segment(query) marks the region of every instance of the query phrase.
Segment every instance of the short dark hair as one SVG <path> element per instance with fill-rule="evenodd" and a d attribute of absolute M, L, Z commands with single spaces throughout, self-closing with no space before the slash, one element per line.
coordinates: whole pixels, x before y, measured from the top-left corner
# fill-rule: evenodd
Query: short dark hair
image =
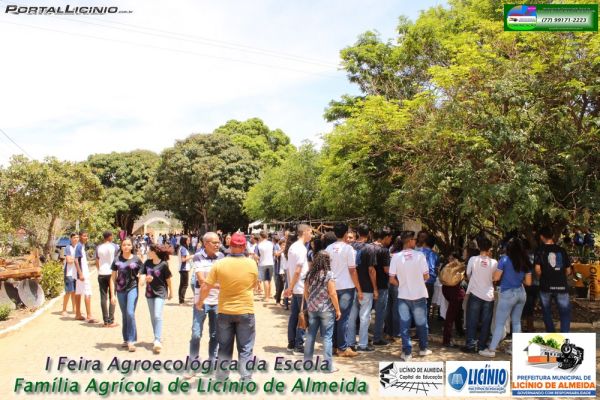
<path fill-rule="evenodd" d="M 263 229 L 260 233 L 260 237 L 263 237 L 261 238 L 266 239 L 268 237 L 268 233 L 264 230 Z"/>
<path fill-rule="evenodd" d="M 80 232 L 79 230 L 79 234 L 80 236 L 84 234 L 88 234 L 89 233 L 85 230 L 81 230 Z"/>
<path fill-rule="evenodd" d="M 337 241 L 337 237 L 334 232 L 329 231 L 325 233 L 323 237 L 323 247 L 326 248 L 331 244 L 335 243 Z"/>
<path fill-rule="evenodd" d="M 480 251 L 489 251 L 492 247 L 492 243 L 490 239 L 484 236 L 477 238 L 477 245 Z"/>
<path fill-rule="evenodd" d="M 411 240 L 415 238 L 415 232 L 413 231 L 405 231 L 401 233 L 401 238 L 403 245 L 407 243 L 410 239 Z"/>
<path fill-rule="evenodd" d="M 375 230 L 374 236 L 376 240 L 380 240 L 383 239 L 388 236 L 392 236 L 392 232 L 390 228 L 388 227 L 384 227 L 380 229 L 379 228 L 376 232 Z"/>
<path fill-rule="evenodd" d="M 74 236 L 78 236 L 80 235 L 76 232 L 72 232 L 70 235 L 70 238 L 73 238 Z"/>
<path fill-rule="evenodd" d="M 428 235 L 425 241 L 425 243 L 428 247 L 432 248 L 434 247 L 436 243 L 436 239 L 435 236 L 431 235 Z"/>
<path fill-rule="evenodd" d="M 554 235 L 553 234 L 552 229 L 548 226 L 543 226 L 539 231 L 539 235 L 547 239 L 552 239 Z"/>
<path fill-rule="evenodd" d="M 105 240 L 113 236 L 113 233 L 109 231 L 105 231 L 104 233 L 103 231 L 103 237 Z"/>
<path fill-rule="evenodd" d="M 336 236 L 336 238 L 340 239 L 344 237 L 344 236 L 348 231 L 348 225 L 344 223 L 336 223 L 333 228 L 333 231 Z"/>
<path fill-rule="evenodd" d="M 357 231 L 360 237 L 368 236 L 370 231 L 369 226 L 366 224 L 361 224 L 357 227 Z"/>

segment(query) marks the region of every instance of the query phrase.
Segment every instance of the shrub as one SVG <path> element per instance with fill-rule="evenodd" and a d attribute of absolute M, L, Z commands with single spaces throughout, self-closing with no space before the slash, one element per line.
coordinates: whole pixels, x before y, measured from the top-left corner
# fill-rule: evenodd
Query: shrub
<path fill-rule="evenodd" d="M 12 308 L 10 305 L 6 304 L 1 304 L 0 307 L 0 321 L 4 321 L 7 320 L 12 310 Z"/>
<path fill-rule="evenodd" d="M 62 292 L 64 285 L 64 277 L 63 268 L 62 264 L 56 261 L 49 261 L 42 266 L 42 272 L 41 285 L 47 298 L 53 298 L 58 296 Z"/>

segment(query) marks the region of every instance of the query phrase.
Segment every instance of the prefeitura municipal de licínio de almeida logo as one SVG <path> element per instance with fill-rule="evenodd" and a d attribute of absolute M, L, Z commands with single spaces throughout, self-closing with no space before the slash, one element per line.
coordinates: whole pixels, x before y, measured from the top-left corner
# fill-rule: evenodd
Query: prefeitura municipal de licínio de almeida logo
<path fill-rule="evenodd" d="M 63 5 L 59 6 L 47 5 L 44 4 L 36 5 L 7 4 L 9 5 L 4 6 L 4 14 L 23 15 L 98 15 L 121 14 L 131 14 L 133 10 L 123 10 L 118 7 L 113 5 L 83 6 Z"/>

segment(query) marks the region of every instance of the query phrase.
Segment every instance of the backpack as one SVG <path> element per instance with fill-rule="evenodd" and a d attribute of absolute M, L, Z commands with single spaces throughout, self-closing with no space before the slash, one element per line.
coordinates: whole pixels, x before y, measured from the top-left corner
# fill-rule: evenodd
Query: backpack
<path fill-rule="evenodd" d="M 441 271 L 439 277 L 441 283 L 445 286 L 455 286 L 461 283 L 464 277 L 466 271 L 464 263 L 457 261 L 453 261 L 445 266 Z"/>

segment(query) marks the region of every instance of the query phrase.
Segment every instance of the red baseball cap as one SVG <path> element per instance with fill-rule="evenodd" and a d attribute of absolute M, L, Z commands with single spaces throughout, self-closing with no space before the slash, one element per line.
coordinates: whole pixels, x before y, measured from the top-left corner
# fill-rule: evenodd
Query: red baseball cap
<path fill-rule="evenodd" d="M 238 233 L 234 233 L 231 237 L 230 245 L 233 246 L 246 246 L 246 238 L 244 234 L 237 232 Z"/>

